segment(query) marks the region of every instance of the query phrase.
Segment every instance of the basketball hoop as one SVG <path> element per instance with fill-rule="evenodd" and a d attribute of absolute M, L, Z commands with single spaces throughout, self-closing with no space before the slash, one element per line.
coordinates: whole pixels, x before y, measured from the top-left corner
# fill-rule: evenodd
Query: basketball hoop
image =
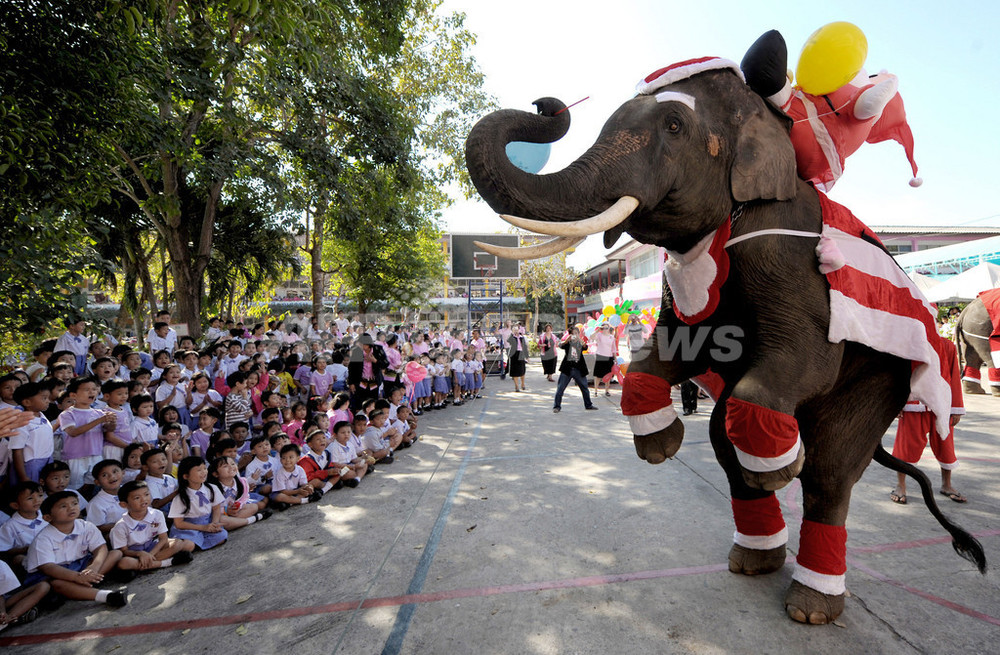
<path fill-rule="evenodd" d="M 497 270 L 497 266 L 486 265 L 478 269 L 483 280 L 485 288 L 488 288 L 490 280 L 493 276 Z"/>

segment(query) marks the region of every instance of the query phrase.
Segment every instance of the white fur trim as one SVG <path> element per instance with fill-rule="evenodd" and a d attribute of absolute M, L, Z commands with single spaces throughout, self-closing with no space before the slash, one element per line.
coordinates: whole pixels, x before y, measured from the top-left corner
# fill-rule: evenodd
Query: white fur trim
<path fill-rule="evenodd" d="M 716 235 L 714 230 L 685 254 L 667 251 L 668 258 L 664 267 L 664 273 L 678 309 L 686 316 L 694 316 L 706 308 L 710 298 L 709 289 L 714 281 L 718 272 L 717 264 L 708 251 Z"/>
<path fill-rule="evenodd" d="M 693 112 L 695 109 L 696 101 L 694 97 L 684 93 L 669 91 L 666 91 L 656 94 L 655 98 L 658 103 L 673 102 L 678 102 L 688 106 Z"/>
<path fill-rule="evenodd" d="M 748 549 L 759 550 L 770 550 L 786 544 L 788 539 L 787 526 L 777 533 L 770 535 L 745 535 L 736 530 L 734 533 L 734 543 Z"/>
<path fill-rule="evenodd" d="M 785 83 L 781 90 L 765 99 L 783 111 L 788 108 L 784 107 L 790 100 L 792 96 L 792 87 L 790 81 L 786 78 Z"/>
<path fill-rule="evenodd" d="M 734 447 L 737 458 L 741 466 L 749 471 L 758 472 L 769 472 L 778 470 L 794 462 L 795 461 L 802 446 L 801 438 L 797 437 L 796 443 L 784 453 L 778 456 L 769 458 L 759 457 L 745 453 L 738 448 Z"/>
<path fill-rule="evenodd" d="M 1000 381 L 989 380 L 988 382 L 989 386 L 1000 386 Z M 976 382 L 981 382 L 977 378 Z"/>
<path fill-rule="evenodd" d="M 672 405 L 669 405 L 653 412 L 646 414 L 631 416 L 627 416 L 633 433 L 637 436 L 642 436 L 649 435 L 664 429 L 673 423 L 677 419 L 677 415 Z"/>
<path fill-rule="evenodd" d="M 721 58 L 711 58 L 705 61 L 690 64 L 668 70 L 650 82 L 646 82 L 644 77 L 636 86 L 636 92 L 641 95 L 648 95 L 660 88 L 688 78 L 694 75 L 711 70 L 724 69 L 728 68 L 738 75 L 741 80 L 745 82 L 745 78 L 741 69 L 735 62 Z"/>
<path fill-rule="evenodd" d="M 1000 351 L 991 351 L 991 357 L 993 364 L 993 368 L 1000 368 Z"/>
<path fill-rule="evenodd" d="M 854 117 L 862 122 L 880 117 L 885 107 L 897 92 L 898 88 L 898 78 L 894 75 L 888 75 L 886 79 L 880 81 L 860 94 L 854 108 Z"/>
<path fill-rule="evenodd" d="M 923 183 L 923 182 L 922 178 L 918 177 L 914 177 L 909 181 L 909 185 L 914 188 L 920 187 Z"/>
<path fill-rule="evenodd" d="M 966 376 L 961 379 L 966 382 L 977 383 L 981 383 L 981 378 L 977 378 Z M 990 382 L 993 384 L 1000 385 L 1000 382 Z"/>
<path fill-rule="evenodd" d="M 908 401 L 904 407 L 902 411 L 907 412 L 916 413 L 928 411 L 927 407 L 922 403 L 918 401 Z"/>
<path fill-rule="evenodd" d="M 938 462 L 941 469 L 950 471 L 956 469 L 959 465 L 958 461 L 951 463 L 944 463 Z"/>
<path fill-rule="evenodd" d="M 966 411 L 964 407 L 952 407 L 951 410 L 951 414 L 954 415 L 965 415 Z"/>
<path fill-rule="evenodd" d="M 811 570 L 797 563 L 792 579 L 810 588 L 825 594 L 834 596 L 844 594 L 846 590 L 845 575 L 832 575 L 819 573 Z"/>

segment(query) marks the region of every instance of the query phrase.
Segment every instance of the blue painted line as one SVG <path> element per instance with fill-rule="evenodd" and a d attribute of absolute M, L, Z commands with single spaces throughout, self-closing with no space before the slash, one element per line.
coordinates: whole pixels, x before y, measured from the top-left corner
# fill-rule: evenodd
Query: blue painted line
<path fill-rule="evenodd" d="M 473 450 L 479 437 L 483 421 L 492 399 L 488 399 L 482 409 L 477 426 L 471 438 L 464 456 L 424 548 L 422 555 L 406 593 L 411 594 L 420 594 L 423 588 L 451 510 Z M 382 655 L 398 655 L 410 626 L 417 604 L 411 603 L 400 606 L 393 627 L 382 651 Z"/>

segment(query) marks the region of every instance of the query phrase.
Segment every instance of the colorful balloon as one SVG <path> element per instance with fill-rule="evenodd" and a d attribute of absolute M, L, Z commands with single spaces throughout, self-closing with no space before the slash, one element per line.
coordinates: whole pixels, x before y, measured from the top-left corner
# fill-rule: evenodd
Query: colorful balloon
<path fill-rule="evenodd" d="M 863 67 L 867 54 L 867 41 L 861 29 L 848 22 L 841 21 L 827 24 L 815 31 L 807 40 L 800 55 L 795 75 L 797 85 L 809 94 L 816 95 L 824 95 L 833 92 L 851 81 Z"/>
<path fill-rule="evenodd" d="M 602 312 L 604 316 L 609 316 L 615 314 L 615 310 L 614 306 L 610 305 L 608 305 L 603 308 L 603 312 Z"/>
<path fill-rule="evenodd" d="M 591 326 L 593 327 L 588 327 L 584 330 L 584 334 L 587 338 L 591 337 L 596 330 L 596 327 Z"/>
<path fill-rule="evenodd" d="M 623 322 L 620 316 L 616 314 L 612 314 L 608 319 L 608 323 L 613 327 L 618 327 Z"/>
<path fill-rule="evenodd" d="M 404 371 L 408 379 L 415 384 L 419 382 L 425 378 L 427 374 L 427 369 L 415 361 L 411 361 L 406 364 Z"/>
<path fill-rule="evenodd" d="M 508 158 L 515 166 L 528 173 L 536 174 L 544 167 L 548 160 L 551 152 L 551 144 L 546 143 L 542 144 L 516 141 L 506 144 L 506 153 Z"/>
<path fill-rule="evenodd" d="M 623 356 L 618 356 L 616 360 L 617 364 L 620 366 L 624 364 L 625 364 L 625 360 Z"/>

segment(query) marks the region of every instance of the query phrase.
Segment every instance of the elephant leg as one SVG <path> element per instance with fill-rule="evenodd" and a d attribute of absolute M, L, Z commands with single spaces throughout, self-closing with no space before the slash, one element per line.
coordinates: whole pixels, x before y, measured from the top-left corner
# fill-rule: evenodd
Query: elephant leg
<path fill-rule="evenodd" d="M 658 338 L 672 326 L 660 323 L 639 351 L 635 353 L 623 382 L 621 406 L 623 414 L 628 417 L 634 437 L 634 443 L 638 457 L 652 464 L 658 464 L 675 455 L 683 441 L 684 427 L 672 404 L 671 391 L 672 385 L 688 379 L 699 373 L 690 362 L 673 361 L 659 356 Z"/>
<path fill-rule="evenodd" d="M 993 396 L 1000 396 L 1000 369 L 990 367 L 992 368 L 988 368 L 988 379 L 990 390 Z"/>
<path fill-rule="evenodd" d="M 968 364 L 964 368 L 962 378 L 963 393 L 973 395 L 986 395 L 981 383 L 981 369 Z"/>
<path fill-rule="evenodd" d="M 746 485 L 732 445 L 725 435 L 725 403 L 717 403 L 710 422 L 710 431 L 717 458 L 726 472 L 730 485 L 732 510 L 736 529 L 733 536 L 734 542 L 729 554 L 729 568 L 731 572 L 747 575 L 767 574 L 778 570 L 784 565 L 787 555 L 786 549 L 787 531 L 778 501 L 773 492 L 763 492 Z"/>
<path fill-rule="evenodd" d="M 835 387 L 829 394 L 805 404 L 797 414 L 809 454 L 801 475 L 804 513 L 793 581 L 785 599 L 786 612 L 794 620 L 805 623 L 822 624 L 834 621 L 843 609 L 846 586 L 846 522 L 852 488 L 867 467 L 882 436 L 907 400 L 910 366 L 908 362 L 874 352 L 862 346 L 850 343 L 845 350 L 845 362 Z"/>

